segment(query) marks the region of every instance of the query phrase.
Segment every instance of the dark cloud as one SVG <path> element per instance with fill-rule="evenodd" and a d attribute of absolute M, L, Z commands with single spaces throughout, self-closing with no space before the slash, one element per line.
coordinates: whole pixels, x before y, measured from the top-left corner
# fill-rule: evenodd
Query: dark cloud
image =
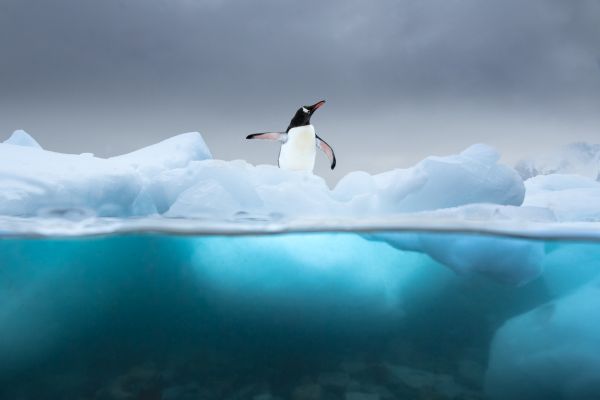
<path fill-rule="evenodd" d="M 239 138 L 254 130 L 284 128 L 297 106 L 323 98 L 330 100 L 314 122 L 340 154 L 340 173 L 355 169 L 379 170 L 407 164 L 431 152 L 453 152 L 473 141 L 488 141 L 507 152 L 523 152 L 545 138 L 543 145 L 594 138 L 600 127 L 597 111 L 600 100 L 600 3 L 593 0 L 482 1 L 478 0 L 327 1 L 127 0 L 3 0 L 0 4 L 0 128 L 5 135 L 15 128 L 27 128 L 47 147 L 62 151 L 92 151 L 105 155 L 126 151 L 182 131 L 200 130 L 220 158 L 246 158 L 253 162 L 269 162 L 275 157 L 273 145 L 246 143 Z M 326 174 L 324 161 L 319 170 Z"/>

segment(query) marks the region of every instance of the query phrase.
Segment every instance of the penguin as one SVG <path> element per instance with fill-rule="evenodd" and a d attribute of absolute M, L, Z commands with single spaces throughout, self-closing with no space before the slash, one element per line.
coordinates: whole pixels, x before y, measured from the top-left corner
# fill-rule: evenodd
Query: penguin
<path fill-rule="evenodd" d="M 278 161 L 279 168 L 290 170 L 312 172 L 314 168 L 316 153 L 316 147 L 325 153 L 329 160 L 332 171 L 336 165 L 336 160 L 333 148 L 317 135 L 313 126 L 310 121 L 311 117 L 315 111 L 325 104 L 325 100 L 322 100 L 310 106 L 303 106 L 298 109 L 285 132 L 270 132 L 256 133 L 248 135 L 245 139 L 258 139 L 280 141 L 281 145 Z"/>

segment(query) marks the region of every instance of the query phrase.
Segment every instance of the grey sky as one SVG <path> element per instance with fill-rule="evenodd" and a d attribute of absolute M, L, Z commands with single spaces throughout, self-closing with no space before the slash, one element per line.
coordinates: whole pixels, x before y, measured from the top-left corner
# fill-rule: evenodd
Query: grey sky
<path fill-rule="evenodd" d="M 297 107 L 325 98 L 328 102 L 312 119 L 320 135 L 334 147 L 340 161 L 334 174 L 328 171 L 325 157 L 319 157 L 317 172 L 332 182 L 350 170 L 361 169 L 373 172 L 407 166 L 427 155 L 455 152 L 474 142 L 486 142 L 499 148 L 508 162 L 576 140 L 600 142 L 600 2 L 593 0 L 429 0 L 371 1 L 341 0 L 328 1 L 126 0 L 0 0 L 0 139 L 21 128 L 27 130 L 47 149 L 69 152 L 92 152 L 104 156 L 125 152 L 186 131 L 199 130 L 218 159 L 244 158 L 254 163 L 274 163 L 278 145 L 243 141 L 246 134 L 256 131 L 285 128 Z"/>

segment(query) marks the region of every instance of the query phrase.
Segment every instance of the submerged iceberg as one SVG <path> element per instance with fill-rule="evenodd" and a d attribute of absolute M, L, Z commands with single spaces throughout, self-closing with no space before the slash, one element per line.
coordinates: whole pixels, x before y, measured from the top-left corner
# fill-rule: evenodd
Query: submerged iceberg
<path fill-rule="evenodd" d="M 273 390 L 281 399 L 298 398 L 289 393 L 315 375 L 323 391 L 334 391 L 334 399 L 344 399 L 344 392 L 372 393 L 389 387 L 385 400 L 416 391 L 452 394 L 433 398 L 479 398 L 460 396 L 463 386 L 450 377 L 448 367 L 431 371 L 431 360 L 442 357 L 440 344 L 447 340 L 454 351 L 464 352 L 472 363 L 483 364 L 483 354 L 469 354 L 470 340 L 486 336 L 487 327 L 476 332 L 472 328 L 499 319 L 487 314 L 490 300 L 508 306 L 513 293 L 500 286 L 484 285 L 482 291 L 421 253 L 397 250 L 382 243 L 363 240 L 360 236 L 350 232 L 251 236 L 184 236 L 138 235 L 101 237 L 92 239 L 0 240 L 0 326 L 0 398 L 75 398 L 80 393 L 97 400 L 143 398 L 139 393 L 157 384 L 164 395 L 193 382 L 212 392 L 205 399 L 252 399 L 261 394 L 242 390 Z M 114 390 L 111 381 L 118 381 L 133 367 L 153 370 L 140 384 L 122 384 L 123 391 Z M 415 346 L 415 355 L 423 355 L 415 365 L 392 354 L 403 354 L 403 337 Z M 173 399 L 199 398 L 180 394 Z M 492 308 L 496 313 L 509 307 Z M 59 390 L 62 396 L 49 396 Z"/>
<path fill-rule="evenodd" d="M 375 233 L 366 236 L 374 240 L 384 241 L 396 248 L 402 250 L 415 251 L 427 254 L 433 259 L 448 267 L 460 275 L 470 276 L 477 275 L 486 276 L 498 282 L 517 286 L 525 284 L 538 277 L 542 272 L 542 260 L 545 253 L 543 242 L 525 242 L 517 239 L 480 236 L 456 236 L 439 233 L 435 234 L 427 233 L 423 234 L 389 233 Z"/>
<path fill-rule="evenodd" d="M 600 312 L 600 281 L 596 281 L 580 289 L 573 294 L 539 307 L 523 315 L 511 319 L 497 332 L 492 345 L 490 363 L 486 379 L 486 390 L 491 399 L 535 400 L 540 399 L 562 399 L 566 400 L 597 399 L 600 393 L 600 323 L 596 317 Z"/>

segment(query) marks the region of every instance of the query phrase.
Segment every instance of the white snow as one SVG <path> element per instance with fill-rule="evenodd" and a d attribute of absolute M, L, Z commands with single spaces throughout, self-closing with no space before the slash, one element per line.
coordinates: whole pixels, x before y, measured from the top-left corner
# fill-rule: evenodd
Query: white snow
<path fill-rule="evenodd" d="M 446 208 L 475 203 L 490 203 L 508 205 L 520 205 L 524 199 L 525 190 L 520 178 L 514 170 L 498 163 L 499 155 L 493 148 L 479 143 L 470 147 L 460 154 L 443 157 L 432 156 L 425 159 L 412 168 L 395 170 L 372 176 L 364 172 L 353 172 L 344 177 L 335 188 L 334 195 L 338 200 L 348 202 L 349 207 L 356 213 L 379 213 L 410 212 Z"/>
<path fill-rule="evenodd" d="M 332 197 L 324 179 L 309 173 L 289 171 L 266 165 L 254 166 L 240 160 L 232 161 L 211 160 L 201 162 L 191 163 L 188 168 L 168 171 L 157 177 L 149 187 L 160 210 L 164 210 L 167 216 L 186 217 L 230 217 L 243 213 L 247 213 L 258 216 L 280 215 L 293 216 L 323 215 L 345 211 L 336 208 L 337 204 Z M 213 188 L 207 191 L 207 185 Z"/>
<path fill-rule="evenodd" d="M 68 209 L 77 208 L 89 210 L 98 215 L 122 216 L 149 213 L 151 209 L 138 209 L 135 204 L 141 192 L 142 184 L 140 179 L 131 168 L 120 166 L 103 159 L 92 157 L 62 154 L 40 150 L 36 148 L 0 144 L 0 214 L 18 216 L 39 216 L 52 209 Z"/>
<path fill-rule="evenodd" d="M 196 133 L 183 134 L 154 145 L 123 156 L 106 159 L 99 158 L 87 153 L 79 155 L 65 154 L 42 150 L 31 137 L 24 132 L 18 131 L 9 139 L 13 144 L 0 143 L 0 214 L 15 216 L 35 216 L 54 215 L 58 212 L 78 209 L 93 215 L 104 216 L 127 216 L 148 215 L 156 213 L 156 207 L 145 189 L 153 176 L 170 169 L 184 167 L 194 160 L 210 158 L 210 153 L 201 136 Z M 12 145 L 19 142 L 19 146 Z"/>
<path fill-rule="evenodd" d="M 472 146 L 460 154 L 442 157 L 429 157 L 411 168 L 394 170 L 375 175 L 357 171 L 344 177 L 334 190 L 330 190 L 323 179 L 310 173 L 286 171 L 273 166 L 254 166 L 242 161 L 215 161 L 199 133 L 186 133 L 131 153 L 106 159 L 87 154 L 78 155 L 62 154 L 31 147 L 36 142 L 23 132 L 13 134 L 13 142 L 29 143 L 29 147 L 0 144 L 0 177 L 3 189 L 0 195 L 0 215 L 38 216 L 46 209 L 83 209 L 100 216 L 126 216 L 149 215 L 157 212 L 172 217 L 230 218 L 241 215 L 277 217 L 356 216 L 364 217 L 453 207 L 474 203 L 489 203 L 505 205 L 521 205 L 525 190 L 522 182 L 514 170 L 498 163 L 499 156 L 495 150 L 485 145 Z"/>
<path fill-rule="evenodd" d="M 533 206 L 546 208 L 552 210 L 559 221 L 600 221 L 600 182 L 584 176 L 559 174 L 552 174 L 550 175 L 541 175 L 528 179 L 525 183 L 527 194 L 524 203 L 525 206 Z"/>
<path fill-rule="evenodd" d="M 240 212 L 246 212 L 262 215 L 307 216 L 367 216 L 437 209 L 472 203 L 487 203 L 519 205 L 523 201 L 524 187 L 518 175 L 508 167 L 497 164 L 498 154 L 486 145 L 476 145 L 455 156 L 427 158 L 412 168 L 395 170 L 376 175 L 359 172 L 349 173 L 331 192 L 323 179 L 312 174 L 286 171 L 273 166 L 253 166 L 242 161 L 226 162 L 220 161 L 193 163 L 184 171 L 175 171 L 159 181 L 159 188 L 171 187 L 163 195 L 158 194 L 159 210 L 164 209 L 163 204 L 173 203 L 166 215 L 179 217 L 211 215 L 216 210 L 206 204 L 221 204 L 219 211 L 221 215 L 233 215 Z M 187 182 L 185 192 L 181 191 L 180 182 Z M 207 193 L 206 184 L 215 188 Z M 161 190 L 155 187 L 154 193 Z M 181 193 L 181 197 L 172 196 Z"/>
<path fill-rule="evenodd" d="M 178 135 L 162 141 L 158 143 L 124 155 L 113 157 L 109 159 L 117 164 L 127 165 L 132 167 L 145 175 L 153 175 L 169 169 L 184 168 L 192 161 L 212 159 L 212 155 L 200 134 L 196 132 L 191 132 Z"/>

